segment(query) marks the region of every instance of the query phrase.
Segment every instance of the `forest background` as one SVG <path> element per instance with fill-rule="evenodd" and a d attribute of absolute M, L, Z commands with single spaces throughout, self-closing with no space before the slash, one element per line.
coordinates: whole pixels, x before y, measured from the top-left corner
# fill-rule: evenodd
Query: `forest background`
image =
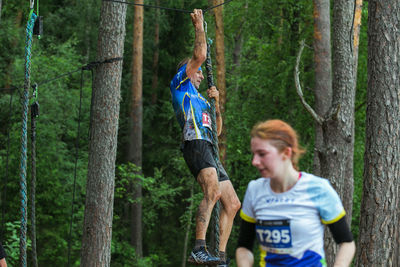
<path fill-rule="evenodd" d="M 180 266 L 185 252 L 185 235 L 190 235 L 189 246 L 193 243 L 194 217 L 193 212 L 201 197 L 199 189 L 185 164 L 179 149 L 181 132 L 175 118 L 170 99 L 169 85 L 180 59 L 191 55 L 194 39 L 194 33 L 189 14 L 148 8 L 144 9 L 143 64 L 143 149 L 142 172 L 136 173 L 131 165 L 127 164 L 128 126 L 132 78 L 133 8 L 128 6 L 121 92 L 116 171 L 111 266 Z M 40 115 L 37 120 L 37 174 L 36 217 L 38 261 L 40 266 L 67 265 L 69 247 L 71 266 L 79 266 L 87 176 L 92 76 L 90 70 L 83 73 L 84 78 L 81 117 L 79 118 L 81 75 L 77 72 L 52 80 L 62 74 L 76 70 L 96 59 L 96 51 L 101 0 L 80 1 L 42 0 L 40 4 L 40 15 L 44 17 L 43 34 L 39 41 L 35 36 L 32 49 L 31 81 L 39 84 Z M 304 0 L 269 0 L 255 1 L 235 0 L 224 6 L 224 26 L 227 98 L 224 119 L 226 130 L 226 148 L 225 167 L 241 201 L 249 181 L 259 177 L 251 162 L 249 131 L 256 122 L 274 118 L 285 120 L 295 128 L 300 136 L 301 144 L 309 152 L 300 160 L 300 170 L 313 173 L 314 141 L 314 120 L 301 104 L 295 88 L 294 70 L 301 39 L 307 43 L 300 64 L 300 77 L 305 99 L 313 106 L 314 101 L 313 18 L 313 2 Z M 0 157 L 2 225 L 1 231 L 10 266 L 17 266 L 19 250 L 20 204 L 19 183 L 21 119 L 21 97 L 24 80 L 25 27 L 29 11 L 28 1 L 3 1 L 0 20 Z M 361 203 L 365 133 L 367 76 L 367 35 L 366 26 L 368 2 L 364 2 L 362 10 L 355 109 L 354 180 L 352 226 L 353 235 L 358 238 Z M 131 235 L 130 203 L 141 202 L 143 209 L 143 255 L 138 257 L 132 244 Z M 159 0 L 157 5 L 188 10 L 210 6 L 208 1 Z M 228 248 L 228 254 L 233 257 L 238 234 L 239 219 L 237 215 Z M 213 11 L 204 15 L 208 25 L 208 37 L 215 38 Z M 139 200 L 134 198 L 130 189 L 134 182 L 143 185 L 143 197 Z M 77 158 L 76 142 L 79 122 L 80 128 L 79 150 Z M 154 37 L 159 26 L 159 42 L 157 46 Z M 153 64 L 156 50 L 159 54 L 158 64 Z M 206 87 L 204 81 L 200 91 L 204 94 Z M 145 4 L 155 5 L 156 1 L 149 1 Z M 76 183 L 74 177 L 76 159 Z M 31 247 L 28 242 L 28 254 Z"/>

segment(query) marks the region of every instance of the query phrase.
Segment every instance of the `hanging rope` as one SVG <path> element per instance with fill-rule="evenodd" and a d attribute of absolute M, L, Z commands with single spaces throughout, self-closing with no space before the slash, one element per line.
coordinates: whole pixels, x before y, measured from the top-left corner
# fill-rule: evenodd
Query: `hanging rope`
<path fill-rule="evenodd" d="M 102 0 L 105 2 L 112 2 L 130 5 L 146 7 L 147 8 L 153 8 L 162 9 L 164 10 L 173 11 L 185 13 L 191 13 L 194 11 L 189 10 L 179 9 L 166 7 L 160 6 L 156 6 L 152 5 L 142 4 L 126 1 L 120 0 Z M 229 0 L 217 5 L 209 7 L 210 8 L 203 9 L 203 14 L 215 8 L 228 3 L 232 1 L 233 0 Z"/>
<path fill-rule="evenodd" d="M 36 240 L 36 211 L 35 206 L 36 184 L 36 119 L 39 115 L 39 104 L 37 100 L 38 92 L 38 88 L 37 84 L 34 84 L 33 89 L 33 93 L 34 101 L 31 106 L 31 195 L 30 193 L 31 201 L 31 233 L 32 259 L 32 263 L 33 267 L 38 267 L 37 257 Z"/>
<path fill-rule="evenodd" d="M 216 122 L 215 105 L 215 100 L 213 97 L 211 100 L 211 112 L 212 132 L 213 154 L 214 159 L 217 165 L 217 176 L 220 176 L 219 161 L 218 138 Z M 215 252 L 218 257 L 219 254 L 219 245 L 220 241 L 219 237 L 220 231 L 219 227 L 220 207 L 220 203 L 219 199 L 215 205 L 213 213 L 214 231 L 214 244 L 213 244 Z M 212 67 L 211 54 L 211 46 L 212 40 L 207 38 L 207 55 L 205 65 L 206 63 L 206 68 L 208 88 L 214 86 Z M 207 24 L 204 19 L 205 27 L 205 33 L 207 33 Z"/>
<path fill-rule="evenodd" d="M 83 77 L 84 69 L 83 67 L 81 71 L 80 92 L 79 106 L 78 113 L 78 121 L 77 134 L 75 146 L 75 157 L 74 172 L 73 189 L 73 193 L 71 207 L 71 211 L 70 224 L 68 242 L 68 261 L 67 266 L 70 266 L 70 261 L 72 237 L 72 231 L 74 212 L 74 206 L 75 198 L 76 186 L 77 170 L 77 166 L 79 154 L 79 149 L 80 131 L 81 113 L 82 107 L 83 85 Z"/>
<path fill-rule="evenodd" d="M 20 241 L 20 261 L 21 267 L 26 267 L 26 243 L 27 221 L 27 184 L 26 180 L 27 150 L 27 128 L 29 96 L 30 80 L 31 54 L 32 38 L 33 28 L 37 17 L 35 13 L 33 13 L 33 8 L 31 8 L 26 30 L 25 62 L 25 77 L 23 97 L 22 127 L 21 134 L 21 154 L 20 177 L 21 199 L 21 218 Z"/>

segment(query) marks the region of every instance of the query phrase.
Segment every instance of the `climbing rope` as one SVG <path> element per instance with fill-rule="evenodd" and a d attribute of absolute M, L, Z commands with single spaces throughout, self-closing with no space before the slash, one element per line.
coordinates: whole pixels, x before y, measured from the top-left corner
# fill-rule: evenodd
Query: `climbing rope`
<path fill-rule="evenodd" d="M 31 195 L 30 193 L 31 201 L 31 235 L 32 257 L 32 263 L 33 267 L 38 267 L 37 257 L 36 240 L 36 210 L 35 206 L 36 184 L 36 119 L 39 115 L 38 91 L 38 87 L 37 84 L 34 84 L 33 89 L 33 93 L 34 101 L 31 105 Z"/>
<path fill-rule="evenodd" d="M 22 128 L 21 133 L 21 153 L 20 176 L 21 200 L 21 218 L 20 241 L 20 264 L 22 267 L 26 267 L 26 243 L 27 221 L 27 184 L 26 180 L 27 150 L 27 128 L 29 96 L 30 80 L 31 55 L 32 37 L 34 24 L 37 17 L 35 13 L 33 13 L 33 6 L 31 2 L 31 10 L 28 21 L 26 31 L 25 61 L 25 78 L 23 96 Z"/>
<path fill-rule="evenodd" d="M 111 2 L 125 4 L 129 5 L 140 6 L 148 8 L 154 8 L 166 10 L 171 11 L 173 11 L 185 13 L 190 13 L 194 12 L 190 10 L 179 9 L 167 7 L 151 5 L 143 4 L 136 3 L 127 1 L 119 0 L 102 0 L 105 2 Z M 232 1 L 233 0 L 228 0 L 224 2 L 214 6 L 208 7 L 210 8 L 203 9 L 203 14 L 215 8 L 228 3 Z"/>
<path fill-rule="evenodd" d="M 75 198 L 76 186 L 77 170 L 77 166 L 79 155 L 79 149 L 80 131 L 81 113 L 82 107 L 83 85 L 83 74 L 85 69 L 83 67 L 81 71 L 80 92 L 79 104 L 78 115 L 78 120 L 77 135 L 75 145 L 75 157 L 74 172 L 73 189 L 73 193 L 71 207 L 71 211 L 70 224 L 68 242 L 68 259 L 67 266 L 70 266 L 70 262 L 72 237 L 72 230 L 74 214 L 74 206 Z"/>
<path fill-rule="evenodd" d="M 220 177 L 220 168 L 219 170 L 220 163 L 219 158 L 218 139 L 217 128 L 216 124 L 215 103 L 215 99 L 211 97 L 211 112 L 212 134 L 213 152 L 213 156 L 217 166 L 216 171 L 217 169 L 217 177 Z M 214 208 L 213 214 L 214 234 L 214 242 L 213 246 L 217 257 L 219 253 L 219 245 L 220 241 L 219 237 L 220 231 L 219 227 L 220 207 L 220 201 L 218 200 Z M 207 46 L 206 67 L 207 78 L 208 88 L 214 86 L 212 67 L 211 54 L 211 48 L 212 40 L 207 38 Z M 207 24 L 204 19 L 205 27 L 205 32 L 207 35 Z"/>
<path fill-rule="evenodd" d="M 70 266 L 72 245 L 72 232 L 74 216 L 74 207 L 76 191 L 77 168 L 79 156 L 79 146 L 80 136 L 81 130 L 80 130 L 82 107 L 83 92 L 84 82 L 84 71 L 87 70 L 91 71 L 92 80 L 94 76 L 93 73 L 93 69 L 98 66 L 102 64 L 112 63 L 124 60 L 122 57 L 115 57 L 117 58 L 112 58 L 101 61 L 96 61 L 90 62 L 79 69 L 81 71 L 80 86 L 79 108 L 78 111 L 78 119 L 77 134 L 75 144 L 75 155 L 74 172 L 73 187 L 73 191 L 71 205 L 71 210 L 69 230 L 68 241 L 68 247 L 67 266 Z M 76 71 L 71 72 L 58 76 L 58 78 L 75 73 Z M 57 77 L 50 80 L 42 82 L 45 83 L 50 82 L 57 79 Z M 92 90 L 92 94 L 95 92 Z M 93 94 L 92 97 L 93 100 Z"/>

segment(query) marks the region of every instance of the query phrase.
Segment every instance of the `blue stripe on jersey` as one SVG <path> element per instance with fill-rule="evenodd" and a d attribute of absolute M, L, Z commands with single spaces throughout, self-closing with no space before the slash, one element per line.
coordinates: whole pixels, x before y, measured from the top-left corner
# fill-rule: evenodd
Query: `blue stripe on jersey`
<path fill-rule="evenodd" d="M 267 253 L 268 254 L 262 253 L 261 257 L 260 266 L 263 267 L 267 266 L 268 267 L 281 267 L 285 266 L 298 267 L 322 267 L 326 266 L 325 258 L 323 260 L 319 254 L 310 250 L 304 251 L 303 258 L 298 259 L 287 254 L 283 254 Z"/>

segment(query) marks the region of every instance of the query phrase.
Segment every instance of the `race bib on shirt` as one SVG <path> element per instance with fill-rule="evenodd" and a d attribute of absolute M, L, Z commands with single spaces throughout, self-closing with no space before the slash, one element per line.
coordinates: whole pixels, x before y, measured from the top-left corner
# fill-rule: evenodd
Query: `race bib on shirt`
<path fill-rule="evenodd" d="M 202 115 L 202 123 L 204 127 L 208 127 L 208 128 L 212 129 L 211 124 L 211 120 L 209 114 L 205 112 L 203 112 Z"/>
<path fill-rule="evenodd" d="M 256 235 L 261 245 L 266 251 L 274 253 L 283 254 L 290 253 L 292 246 L 292 238 L 290 226 L 290 220 L 266 220 L 264 221 L 258 220 L 256 226 Z"/>

